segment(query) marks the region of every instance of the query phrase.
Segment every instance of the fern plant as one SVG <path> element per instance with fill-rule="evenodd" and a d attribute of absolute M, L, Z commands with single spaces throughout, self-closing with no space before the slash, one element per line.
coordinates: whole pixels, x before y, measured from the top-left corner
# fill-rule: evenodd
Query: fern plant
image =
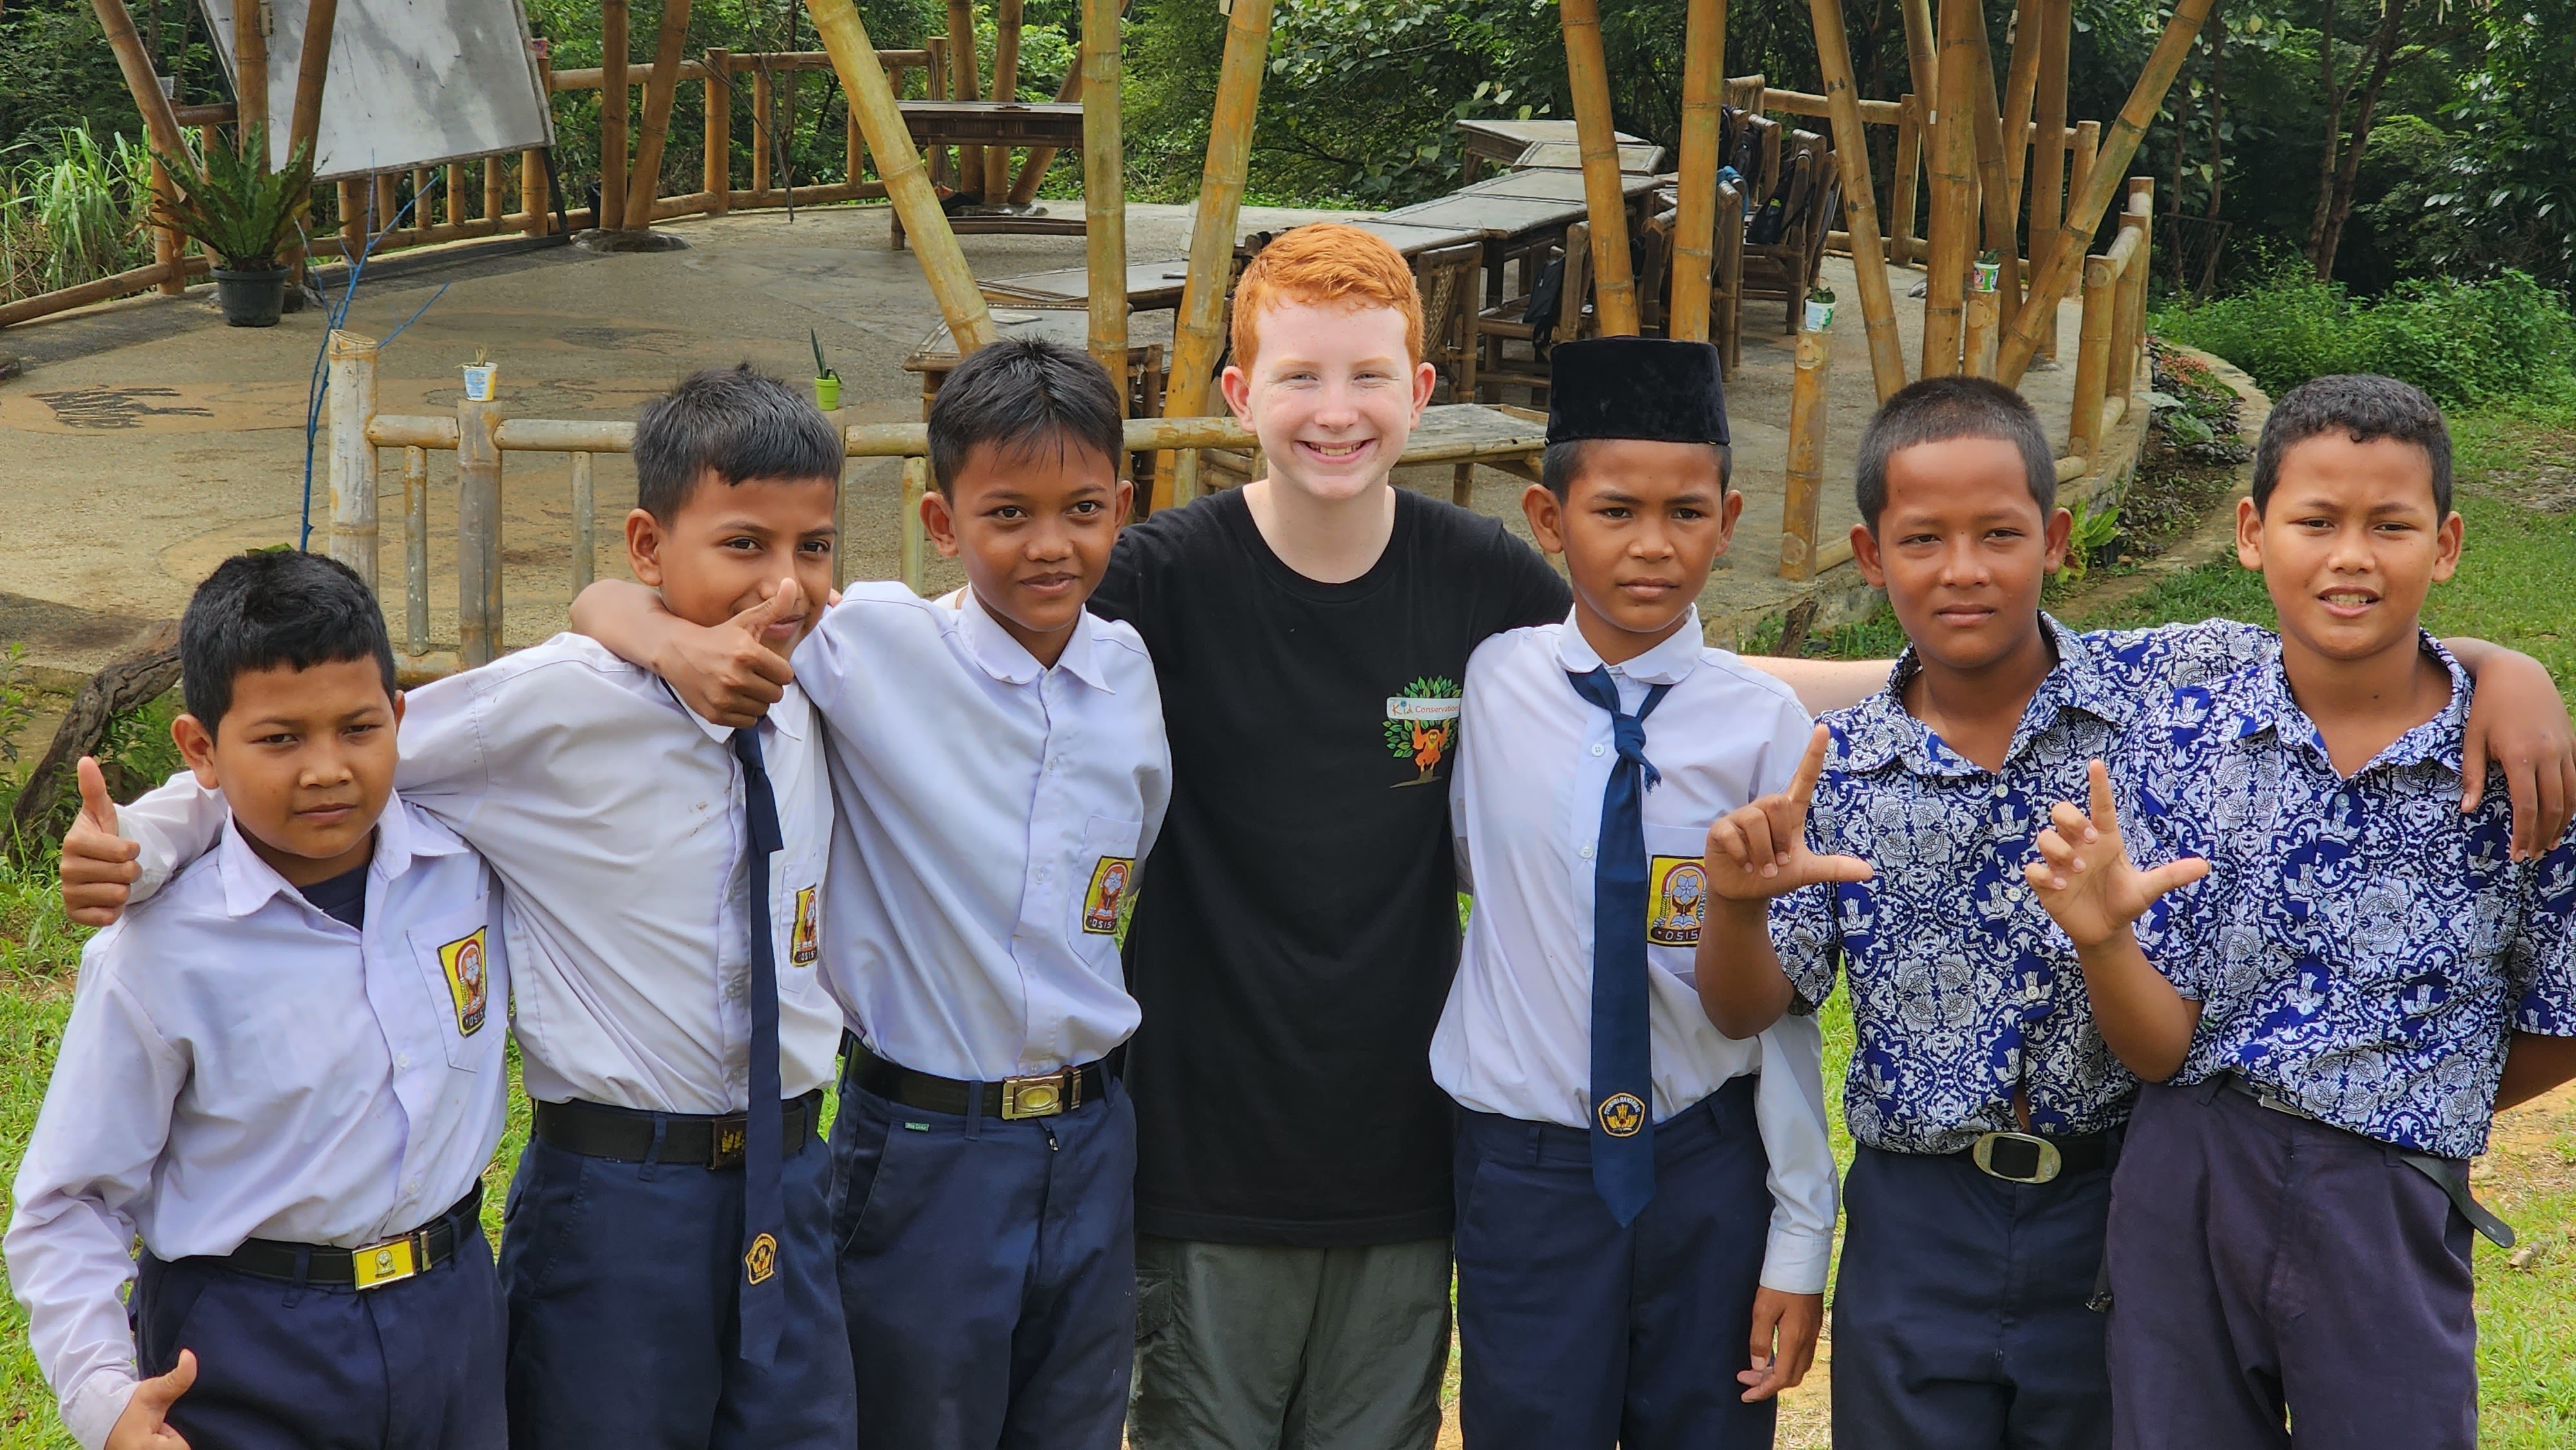
<path fill-rule="evenodd" d="M 310 209 L 312 187 L 311 143 L 300 146 L 285 166 L 272 173 L 263 173 L 253 159 L 266 155 L 265 127 L 254 126 L 241 154 L 220 145 L 208 147 L 202 167 L 191 155 L 160 154 L 175 195 L 154 205 L 154 219 L 198 241 L 229 270 L 252 271 L 275 267 L 277 251 Z"/>

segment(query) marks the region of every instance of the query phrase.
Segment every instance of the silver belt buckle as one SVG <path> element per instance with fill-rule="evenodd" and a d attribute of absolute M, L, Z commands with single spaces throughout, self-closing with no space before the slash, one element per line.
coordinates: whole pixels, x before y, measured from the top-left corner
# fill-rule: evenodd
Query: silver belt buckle
<path fill-rule="evenodd" d="M 2012 1131 L 1993 1131 L 1980 1134 L 1971 1148 L 1972 1161 L 1981 1172 L 2005 1181 L 2027 1184 L 2045 1184 L 2058 1178 L 2063 1166 L 2062 1155 L 2057 1145 L 2042 1136 Z M 1999 1145 L 2002 1149 L 2002 1164 L 1997 1163 Z M 2022 1172 L 2025 1160 L 2030 1166 Z"/>

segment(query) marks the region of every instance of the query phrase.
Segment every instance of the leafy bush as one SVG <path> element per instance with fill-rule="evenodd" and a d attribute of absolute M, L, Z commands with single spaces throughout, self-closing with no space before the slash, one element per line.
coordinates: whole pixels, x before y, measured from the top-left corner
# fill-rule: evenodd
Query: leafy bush
<path fill-rule="evenodd" d="M 41 132 L 0 152 L 0 296 L 22 296 L 71 286 L 149 261 L 151 244 L 142 226 L 149 199 L 149 160 L 143 146 L 123 135 L 110 135 L 103 141 L 84 123 Z"/>
<path fill-rule="evenodd" d="M 2537 395 L 2566 385 L 2576 364 L 2576 323 L 2563 299 L 2521 272 L 2508 271 L 2480 283 L 2438 278 L 2408 281 L 2379 298 L 2356 301 L 2341 287 L 2286 273 L 2243 293 L 2158 314 L 2155 331 L 2225 357 L 2274 394 L 2314 376 L 2374 371 L 2411 381 L 2446 405 L 2461 406 L 2497 398 Z"/>
<path fill-rule="evenodd" d="M 268 173 L 254 163 L 267 152 L 266 126 L 251 125 L 240 154 L 221 144 L 207 147 L 201 161 L 193 154 L 164 155 L 160 158 L 173 184 L 174 197 L 153 207 L 154 219 L 200 242 L 227 268 L 258 270 L 275 265 L 277 251 L 310 209 L 313 190 L 311 144 L 300 145 L 284 167 Z"/>

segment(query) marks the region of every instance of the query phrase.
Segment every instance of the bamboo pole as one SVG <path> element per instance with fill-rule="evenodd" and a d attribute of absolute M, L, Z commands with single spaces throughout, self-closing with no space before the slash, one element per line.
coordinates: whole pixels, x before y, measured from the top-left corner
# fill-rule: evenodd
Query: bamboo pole
<path fill-rule="evenodd" d="M 628 182 L 622 229 L 633 233 L 650 230 L 654 202 L 658 199 L 661 169 L 691 8 L 691 0 L 663 0 L 653 72 L 646 81 L 641 131 Z"/>
<path fill-rule="evenodd" d="M 615 229 L 627 213 L 629 89 L 628 66 L 630 59 L 629 0 L 601 0 L 603 75 L 599 165 L 600 205 L 592 220 L 594 229 Z"/>
<path fill-rule="evenodd" d="M 170 98 L 163 93 L 158 76 L 122 0 L 93 0 L 93 6 L 154 149 L 173 156 L 184 153 L 185 142 Z"/>
<path fill-rule="evenodd" d="M 855 108 L 848 105 L 844 96 L 845 182 L 852 188 L 864 187 L 864 138 Z M 889 76 L 889 86 L 899 94 L 903 86 L 902 68 L 896 67 Z"/>
<path fill-rule="evenodd" d="M 166 269 L 157 287 L 161 295 L 176 296 L 184 294 L 186 278 L 182 260 L 184 249 L 181 237 L 174 229 L 156 222 L 151 227 L 155 265 Z M 159 153 L 155 151 L 149 157 L 149 185 L 155 201 L 166 203 L 174 199 L 174 189 Z"/>
<path fill-rule="evenodd" d="M 2016 224 L 2008 207 L 2010 192 L 2006 174 L 2004 135 L 1983 3 L 1972 6 L 1968 16 L 1973 37 L 1976 65 L 1970 100 L 1974 123 L 1979 202 L 1984 247 L 1996 253 L 2003 290 L 2012 297 L 2020 296 L 2021 274 Z"/>
<path fill-rule="evenodd" d="M 498 156 L 488 156 L 483 160 L 483 203 L 481 220 L 497 231 L 507 211 L 505 162 Z"/>
<path fill-rule="evenodd" d="M 1895 259 L 1906 263 L 1921 260 L 1921 239 L 1915 228 L 1919 204 L 1919 182 L 1923 157 L 1923 102 L 1919 95 L 1910 93 L 1902 98 L 1897 142 L 1891 218 L 1889 233 Z"/>
<path fill-rule="evenodd" d="M 331 511 L 328 555 L 353 570 L 372 592 L 376 589 L 378 534 L 377 507 L 377 452 L 366 436 L 366 424 L 378 406 L 377 341 L 347 330 L 333 330 L 326 341 L 327 397 L 330 412 L 328 478 Z"/>
<path fill-rule="evenodd" d="M 992 99 L 1002 102 L 1016 101 L 1024 0 L 996 0 L 995 14 L 997 31 Z M 983 193 L 988 202 L 998 204 L 1006 201 L 1011 185 L 1010 173 L 1011 147 L 997 145 L 986 148 Z"/>
<path fill-rule="evenodd" d="M 597 515 L 592 452 L 576 450 L 570 454 L 570 477 L 571 503 L 575 526 L 575 544 L 572 561 L 572 592 L 577 597 L 596 578 L 597 538 Z"/>
<path fill-rule="evenodd" d="M 270 11 L 258 0 L 242 0 L 233 7 L 235 52 L 236 140 L 239 151 L 261 175 L 271 171 L 275 137 L 271 134 L 267 34 Z M 250 140 L 255 133 L 262 139 L 259 151 L 253 152 Z"/>
<path fill-rule="evenodd" d="M 1193 222 L 1186 279 L 1176 332 L 1164 413 L 1177 417 L 1199 416 L 1208 410 L 1214 370 L 1224 348 L 1223 326 L 1241 200 L 1263 76 L 1267 68 L 1273 0 L 1232 0 L 1202 185 Z M 1153 508 L 1188 503 L 1197 493 L 1198 456 L 1184 452 L 1157 473 Z M 1125 378 L 1123 357 L 1111 376 Z M 1123 299 L 1124 277 L 1117 287 Z"/>
<path fill-rule="evenodd" d="M 2106 398 L 2116 269 L 2108 257 L 2089 257 L 2084 265 L 2079 349 L 2069 425 L 2068 452 L 2090 458 L 2097 455 L 2102 432 L 2103 405 Z"/>
<path fill-rule="evenodd" d="M 374 204 L 373 231 L 381 233 L 392 227 L 399 208 L 398 189 L 399 181 L 397 172 L 381 172 L 373 176 Z"/>
<path fill-rule="evenodd" d="M 1974 219 L 1973 147 L 1968 99 L 1975 72 L 1974 44 L 1966 13 L 1981 0 L 1942 0 L 1938 87 L 1932 121 L 1931 214 L 1928 226 L 1927 294 L 1924 314 L 1922 376 L 1945 376 L 1958 372 L 1963 326 L 1963 289 L 1971 255 L 1971 231 Z"/>
<path fill-rule="evenodd" d="M 950 79 L 950 99 L 963 101 L 979 99 L 980 69 L 973 0 L 948 0 Z M 958 171 L 957 190 L 980 196 L 984 177 L 983 148 L 960 145 L 957 150 Z"/>
<path fill-rule="evenodd" d="M 520 174 L 520 194 L 524 233 L 529 236 L 544 236 L 552 229 L 548 214 L 550 201 L 546 184 L 547 152 L 541 148 L 529 148 L 521 153 Z M 550 44 L 542 41 L 537 44 L 536 58 L 540 73 L 540 95 L 547 98 L 547 105 L 551 107 L 552 75 Z"/>
<path fill-rule="evenodd" d="M 1810 580 L 1816 571 L 1820 497 L 1822 490 L 1826 397 L 1831 351 L 1826 335 L 1801 328 L 1796 341 L 1779 572 L 1787 580 Z"/>
<path fill-rule="evenodd" d="M 1081 50 L 1071 78 L 1082 96 L 1089 352 L 1114 381 L 1122 417 L 1127 409 L 1126 375 L 1128 326 L 1123 186 L 1122 47 L 1120 19 L 1124 0 L 1083 0 Z M 1030 175 L 1038 169 L 1038 153 L 1030 154 Z"/>
<path fill-rule="evenodd" d="M 464 172 L 463 164 L 449 161 L 444 168 L 444 179 L 441 189 L 444 195 L 446 222 L 452 228 L 466 222 Z M 425 209 L 416 213 L 426 222 Z"/>
<path fill-rule="evenodd" d="M 460 398 L 457 407 L 458 545 L 457 568 L 459 591 L 458 654 L 468 669 L 490 662 L 500 651 L 503 641 L 501 459 L 495 438 L 500 406 L 497 401 L 477 402 Z"/>
<path fill-rule="evenodd" d="M 1606 336 L 1636 335 L 1641 329 L 1629 243 L 1626 204 L 1618 158 L 1597 0 L 1560 0 L 1560 14 L 1576 120 L 1593 260 L 1593 293 L 1600 332 Z"/>
<path fill-rule="evenodd" d="M 1017 178 L 1008 196 L 1008 204 L 1025 207 L 1033 202 L 1045 175 L 1057 156 L 1057 149 L 1051 146 L 1032 149 L 1024 159 Z M 1079 102 L 1085 99 L 1087 81 L 1081 63 L 1069 68 L 1055 99 L 1061 103 Z M 1128 8 L 1129 0 L 1118 0 L 1110 23 L 1114 30 Z"/>
<path fill-rule="evenodd" d="M 703 60 L 708 73 L 703 101 L 704 151 L 702 165 L 702 187 L 709 195 L 709 215 L 726 215 L 730 205 L 730 144 L 731 106 L 730 73 L 727 67 L 729 53 L 721 48 L 709 48 Z"/>
<path fill-rule="evenodd" d="M 2060 230 L 2065 243 L 2055 250 L 2050 266 L 2033 290 L 2050 296 L 2062 291 L 2074 270 L 2076 252 L 2100 221 L 2118 190 L 2126 169 L 2209 12 L 2213 0 L 2180 0 L 2121 112 L 2105 135 L 2081 193 L 2073 198 Z M 2014 318 L 2000 349 L 1998 378 L 2016 385 L 2036 349 L 2038 312 L 2026 308 Z"/>
<path fill-rule="evenodd" d="M 2120 277 L 2113 315 L 2112 350 L 2107 391 L 2113 397 L 2128 399 L 2134 390 L 2137 355 L 2143 333 L 2145 286 L 2150 271 L 2149 256 L 2152 232 L 2152 178 L 2129 178 L 2129 204 L 2118 221 L 2123 233 L 2137 232 L 2134 248 Z"/>
<path fill-rule="evenodd" d="M 1717 183 L 1724 77 L 1727 0 L 1689 0 L 1678 164 L 1680 179 L 1674 234 L 1668 335 L 1676 339 L 1707 340 L 1710 335 Z"/>
<path fill-rule="evenodd" d="M 1967 292 L 1964 302 L 1963 374 L 1974 377 L 1990 378 L 1998 323 L 2000 292 L 1975 287 Z"/>
<path fill-rule="evenodd" d="M 895 210 L 906 231 L 961 356 L 994 340 L 993 326 L 981 293 L 924 171 L 890 85 L 852 0 L 805 0 L 849 102 L 858 110 L 864 138 Z"/>
<path fill-rule="evenodd" d="M 340 224 L 339 232 L 344 256 L 353 260 L 359 256 L 365 240 L 365 214 L 368 186 L 364 179 L 338 181 L 336 188 L 336 198 Z"/>
<path fill-rule="evenodd" d="M 297 150 L 317 144 L 320 113 L 336 21 L 338 0 L 308 0 L 303 26 L 286 156 L 291 159 Z"/>
<path fill-rule="evenodd" d="M 924 527 L 921 517 L 921 506 L 928 482 L 928 463 L 925 457 L 907 456 L 901 467 L 901 507 L 898 562 L 901 581 L 916 594 L 924 592 L 926 581 L 924 566 Z"/>
<path fill-rule="evenodd" d="M 2099 121 L 2086 120 L 2076 125 L 2070 155 L 2070 177 L 2066 197 L 2069 204 L 2083 192 L 2088 183 L 2099 148 L 2101 128 Z M 2079 265 L 2067 295 L 2072 299 L 2081 289 L 2081 270 Z M 2090 247 L 2092 234 L 2088 231 L 2078 245 L 2079 250 Z M 2060 227 L 2062 232 L 2066 213 L 2061 210 Z"/>
<path fill-rule="evenodd" d="M 1869 165 L 1868 141 L 1857 103 L 1847 30 L 1841 0 L 1811 0 L 1811 13 L 1841 174 L 1853 265 L 1858 283 L 1875 390 L 1882 402 L 1904 386 L 1907 380 Z"/>
<path fill-rule="evenodd" d="M 404 451 L 405 613 L 406 653 L 415 659 L 428 653 L 428 555 L 427 449 L 408 446 Z"/>
<path fill-rule="evenodd" d="M 1937 49 L 1939 32 L 1933 17 L 1932 0 L 1901 0 L 1900 10 L 1904 27 L 1910 78 L 1915 95 L 1922 98 L 1926 107 L 1937 107 L 1939 92 Z"/>
<path fill-rule="evenodd" d="M 2018 236 L 2022 200 L 2029 169 L 2033 106 L 2042 56 L 2040 32 L 2044 29 L 2049 0 L 2016 0 L 2013 40 L 2001 120 L 2003 135 L 2009 138 L 2005 146 L 2005 215 Z M 2018 306 L 2018 295 L 2011 300 Z"/>
<path fill-rule="evenodd" d="M 926 89 L 929 100 L 946 99 L 950 72 L 947 60 L 949 50 L 946 36 L 926 37 L 925 46 L 931 58 L 926 73 Z M 948 185 L 951 175 L 951 147 L 944 145 L 932 145 L 927 155 L 927 175 L 935 186 Z M 899 220 L 895 232 L 897 248 L 901 246 Z"/>
<path fill-rule="evenodd" d="M 775 113 L 770 73 L 765 57 L 754 57 L 757 67 L 752 74 L 752 125 L 751 192 L 756 199 L 771 191 L 771 142 Z"/>
<path fill-rule="evenodd" d="M 2050 253 L 2060 242 L 2057 233 L 2065 198 L 2065 174 L 2068 149 L 2065 127 L 2072 0 L 2039 0 L 2040 45 L 2035 100 L 2036 148 L 2033 160 L 2029 230 L 2033 268 L 2045 271 Z M 2058 348 L 2054 313 L 2058 298 L 2047 299 L 2050 314 L 2041 335 L 2040 355 L 2054 360 Z"/>

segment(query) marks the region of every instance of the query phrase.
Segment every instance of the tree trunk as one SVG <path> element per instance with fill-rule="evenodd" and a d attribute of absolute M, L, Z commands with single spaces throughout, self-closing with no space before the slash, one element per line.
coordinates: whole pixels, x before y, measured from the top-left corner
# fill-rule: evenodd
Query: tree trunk
<path fill-rule="evenodd" d="M 2329 200 L 2327 222 L 2317 253 L 2319 280 L 2330 280 L 2342 230 L 2353 205 L 2359 167 L 2373 122 L 2375 107 L 2393 67 L 2401 38 L 2408 0 L 2387 0 L 2382 24 L 2375 38 L 2370 71 L 2352 127 L 2352 134 L 2334 178 Z"/>
<path fill-rule="evenodd" d="M 2338 154 L 2344 93 L 2335 86 L 2333 51 L 2336 11 L 2336 0 L 2323 0 L 2319 43 L 2320 91 L 2327 104 L 2318 168 L 2318 191 L 2305 250 L 2314 267 L 2322 251 Z M 2328 269 L 2317 267 L 2318 280 L 2328 280 Z"/>
<path fill-rule="evenodd" d="M 7 852 L 22 869 L 45 864 L 78 808 L 77 761 L 100 750 L 115 719 L 154 700 L 177 683 L 180 671 L 176 621 L 165 621 L 153 628 L 138 650 L 108 664 L 79 693 L 44 756 L 26 778 L 7 824 Z"/>

